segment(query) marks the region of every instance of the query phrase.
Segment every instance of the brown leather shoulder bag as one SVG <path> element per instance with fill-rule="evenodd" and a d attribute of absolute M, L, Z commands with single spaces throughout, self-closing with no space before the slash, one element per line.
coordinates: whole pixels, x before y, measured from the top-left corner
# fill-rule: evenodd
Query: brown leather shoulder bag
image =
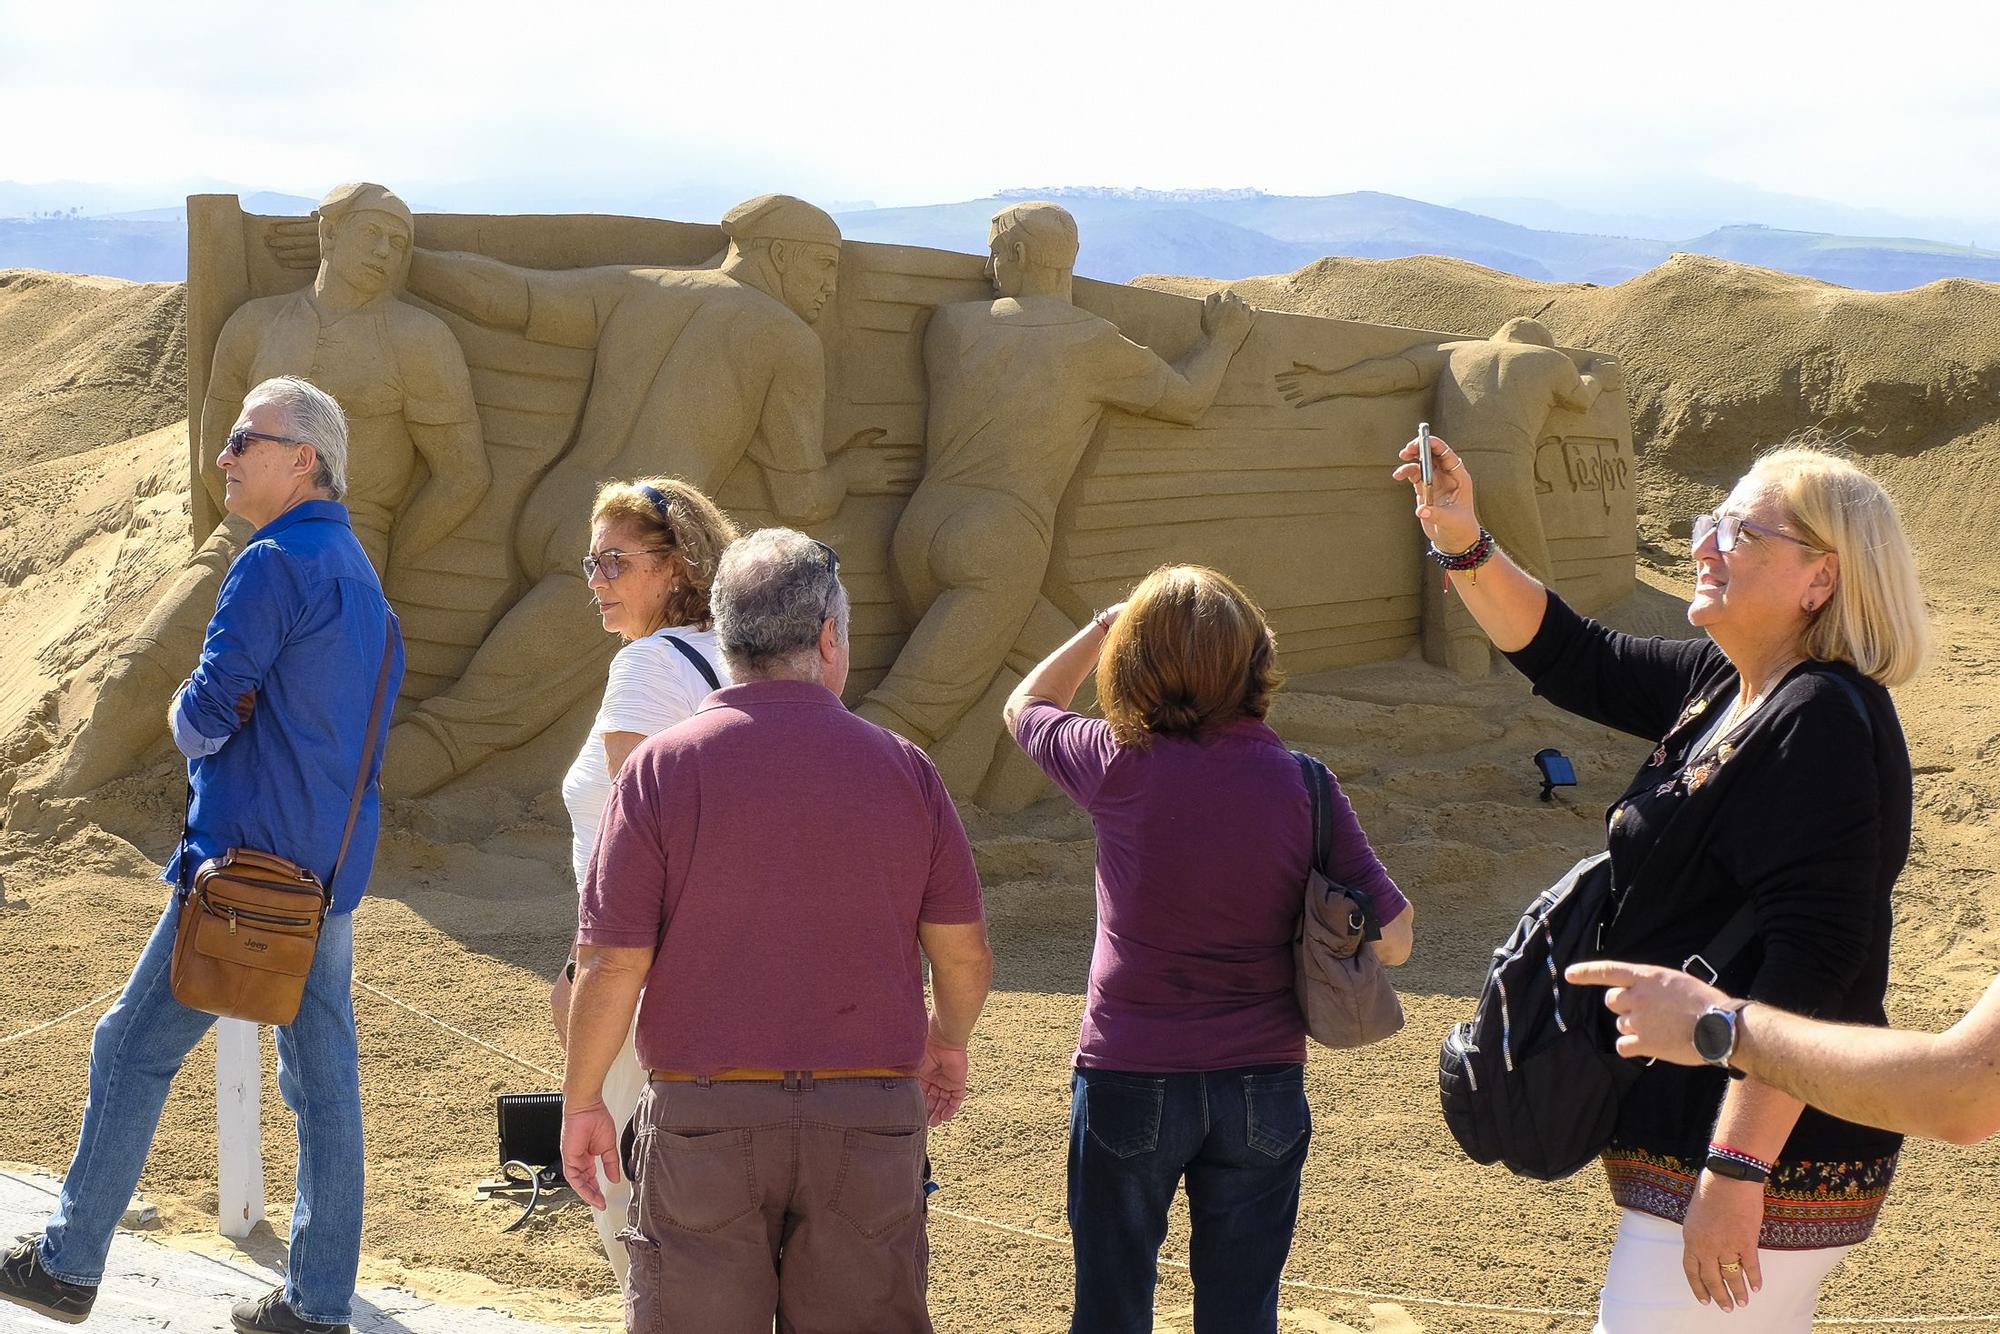
<path fill-rule="evenodd" d="M 331 902 L 330 889 L 344 863 L 374 753 L 394 644 L 392 626 L 386 626 L 384 651 L 336 863 L 325 886 L 312 871 L 278 854 L 238 847 L 204 860 L 179 893 L 179 918 L 170 969 L 171 993 L 183 1005 L 222 1017 L 276 1025 L 290 1024 L 297 1016 L 321 930 Z"/>

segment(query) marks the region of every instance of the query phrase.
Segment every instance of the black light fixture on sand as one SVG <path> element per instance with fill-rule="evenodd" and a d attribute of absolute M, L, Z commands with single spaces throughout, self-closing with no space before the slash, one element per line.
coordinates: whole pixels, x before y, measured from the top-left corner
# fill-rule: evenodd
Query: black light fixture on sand
<path fill-rule="evenodd" d="M 1577 782 L 1574 766 L 1571 759 L 1555 748 L 1543 748 L 1532 757 L 1542 777 L 1541 800 L 1552 801 L 1554 788 L 1575 786 Z"/>

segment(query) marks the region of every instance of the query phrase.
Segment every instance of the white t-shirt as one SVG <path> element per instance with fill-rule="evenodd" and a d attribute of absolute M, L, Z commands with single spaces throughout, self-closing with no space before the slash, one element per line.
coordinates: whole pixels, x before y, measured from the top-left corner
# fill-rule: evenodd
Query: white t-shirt
<path fill-rule="evenodd" d="M 626 644 L 613 658 L 603 699 L 589 735 L 562 783 L 562 796 L 572 821 L 572 864 L 577 883 L 582 883 L 613 782 L 606 768 L 605 733 L 629 732 L 651 737 L 691 716 L 711 689 L 687 657 L 665 639 L 670 635 L 693 647 L 710 665 L 723 686 L 732 682 L 717 647 L 714 632 L 672 628 Z"/>

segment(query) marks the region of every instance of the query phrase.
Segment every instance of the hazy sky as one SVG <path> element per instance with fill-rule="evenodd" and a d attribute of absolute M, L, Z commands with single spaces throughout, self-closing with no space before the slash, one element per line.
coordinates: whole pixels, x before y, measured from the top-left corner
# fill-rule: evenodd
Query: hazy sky
<path fill-rule="evenodd" d="M 1664 206 L 1687 179 L 1709 178 L 1910 214 L 2000 218 L 2000 80 L 1992 60 L 1997 20 L 1978 4 L 1895 3 L 1850 23 L 1845 5 L 1710 4 L 1277 3 L 883 2 L 832 4 L 433 3 L 429 0 L 157 4 L 0 0 L 0 178 L 136 182 L 204 177 L 316 196 L 339 179 L 376 178 L 428 201 L 496 207 L 732 196 L 779 188 L 829 201 L 936 202 L 1029 185 L 1249 186 L 1302 195 L 1371 188 L 1441 201 L 1488 194 L 1541 194 L 1615 209 Z"/>

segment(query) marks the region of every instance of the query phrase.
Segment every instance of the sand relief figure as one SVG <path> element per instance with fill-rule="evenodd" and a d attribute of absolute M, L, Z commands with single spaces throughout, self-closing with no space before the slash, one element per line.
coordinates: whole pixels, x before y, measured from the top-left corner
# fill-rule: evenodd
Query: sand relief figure
<path fill-rule="evenodd" d="M 246 215 L 232 196 L 191 197 L 188 344 L 198 417 L 223 412 L 237 379 L 278 369 L 331 373 L 310 359 L 328 345 L 374 370 L 331 385 L 374 413 L 396 386 L 400 446 L 384 448 L 382 499 L 356 513 L 406 627 L 410 665 L 387 766 L 388 791 L 413 795 L 462 779 L 532 797 L 548 791 L 589 722 L 608 653 L 579 571 L 591 493 L 608 476 L 674 472 L 708 489 L 748 528 L 777 521 L 809 526 L 838 548 L 855 603 L 850 705 L 927 745 L 955 794 L 1002 811 L 1039 796 L 1040 775 L 1010 770 L 998 706 L 1021 670 L 1159 563 L 1196 561 L 1231 571 L 1270 613 L 1285 670 L 1297 676 L 1401 656 L 1422 640 L 1429 570 L 1409 536 L 1407 505 L 1384 464 L 1422 411 L 1395 393 L 1427 385 L 1420 363 L 1451 364 L 1441 396 L 1472 375 L 1439 350 L 1468 342 L 1449 334 L 1249 310 L 1231 296 L 1206 301 L 1073 277 L 1075 222 L 1053 205 L 1011 207 L 995 220 L 986 256 L 843 241 L 826 213 L 785 195 L 749 200 L 716 225 L 594 215 L 494 217 L 427 214 L 375 236 L 409 261 L 368 265 L 433 343 L 425 381 L 399 360 L 397 314 L 381 340 L 299 337 L 323 275 L 344 273 L 343 229 L 359 212 L 313 220 Z M 1558 586 L 1587 611 L 1624 595 L 1632 581 L 1631 442 L 1620 393 L 1579 410 L 1542 405 L 1520 430 L 1563 446 L 1542 456 L 1540 506 Z M 1282 369 L 1398 363 L 1409 382 L 1297 412 L 1273 386 Z M 193 462 L 196 543 L 216 525 L 199 432 Z M 211 587 L 184 652 L 155 655 L 161 700 L 193 659 Z M 258 362 L 241 348 L 299 346 L 300 363 Z M 96 781 L 137 769 L 145 747 L 131 745 Z M 441 363 L 469 398 L 409 389 L 438 382 Z M 1529 379 L 1526 361 L 1494 379 L 1507 394 Z M 218 576 L 233 549 L 219 537 L 204 553 Z M 479 455 L 453 466 L 440 429 Z M 1589 355 L 1532 346 L 1577 368 Z M 1469 427 L 1433 407 L 1440 433 Z"/>
<path fill-rule="evenodd" d="M 836 290 L 841 238 L 830 215 L 791 196 L 767 195 L 741 204 L 722 219 L 730 249 L 719 267 L 694 269 L 620 265 L 561 270 L 523 268 L 477 254 L 419 252 L 412 266 L 413 291 L 479 325 L 519 333 L 532 343 L 595 350 L 595 365 L 575 440 L 529 496 L 513 533 L 514 554 L 529 587 L 486 636 L 459 679 L 403 714 L 392 734 L 383 787 L 394 795 L 425 794 L 495 754 L 534 739 L 581 703 L 601 681 L 613 644 L 603 637 L 577 562 L 588 545 L 590 499 L 605 479 L 668 471 L 712 494 L 746 457 L 760 472 L 773 513 L 789 523 L 807 524 L 830 517 L 848 495 L 907 487 L 914 470 L 879 452 L 829 453 L 822 441 L 826 373 L 823 347 L 810 328 Z M 830 452 L 876 434 L 864 430 Z"/>
<path fill-rule="evenodd" d="M 1108 407 L 1167 422 L 1193 423 L 1210 407 L 1231 359 L 1249 334 L 1253 314 L 1233 294 L 1212 296 L 1204 303 L 1201 340 L 1176 364 L 1126 337 L 1113 322 L 1073 305 L 1072 283 L 1079 238 L 1073 217 L 1053 203 L 1025 203 L 993 218 L 987 267 L 996 299 L 943 305 L 931 317 L 922 346 L 929 396 L 924 477 L 894 528 L 890 572 L 898 606 L 915 626 L 884 680 L 869 692 L 856 711 L 928 748 L 944 740 L 990 689 L 1014 651 L 1031 665 L 1046 646 L 1017 644 L 1043 596 L 1058 508 Z M 981 732 L 997 736 L 998 714 L 973 720 Z"/>
<path fill-rule="evenodd" d="M 1447 341 L 1326 371 L 1301 362 L 1274 377 L 1281 395 L 1299 409 L 1341 397 L 1377 397 L 1431 390 L 1429 418 L 1434 430 L 1466 458 L 1480 480 L 1482 516 L 1493 536 L 1522 567 L 1546 583 L 1555 583 L 1555 566 L 1538 496 L 1552 489 L 1539 477 L 1538 455 L 1544 446 L 1544 427 L 1554 409 L 1587 414 L 1615 372 L 1615 363 L 1602 357 L 1582 371 L 1538 320 L 1519 318 L 1507 320 L 1490 338 Z M 1427 580 L 1425 610 L 1427 653 L 1464 675 L 1484 675 L 1491 663 L 1486 639 L 1456 599 L 1438 594 Z"/>
<path fill-rule="evenodd" d="M 351 457 L 347 506 L 355 534 L 378 571 L 385 573 L 433 548 L 473 511 L 491 480 L 466 363 L 455 337 L 439 319 L 403 299 L 414 239 L 414 218 L 404 201 L 379 184 L 355 183 L 336 187 L 322 202 L 311 231 L 314 279 L 298 291 L 252 299 L 234 310 L 218 336 L 193 447 L 200 483 L 218 515 L 225 481 L 216 462 L 250 387 L 276 375 L 299 375 L 333 395 L 347 413 Z M 165 702 L 195 660 L 227 566 L 251 533 L 246 522 L 225 516 L 114 663 L 85 731 L 56 781 L 58 791 L 82 791 L 130 770 L 165 736 Z M 421 642 L 428 630 L 421 616 L 405 619 L 405 635 Z"/>

